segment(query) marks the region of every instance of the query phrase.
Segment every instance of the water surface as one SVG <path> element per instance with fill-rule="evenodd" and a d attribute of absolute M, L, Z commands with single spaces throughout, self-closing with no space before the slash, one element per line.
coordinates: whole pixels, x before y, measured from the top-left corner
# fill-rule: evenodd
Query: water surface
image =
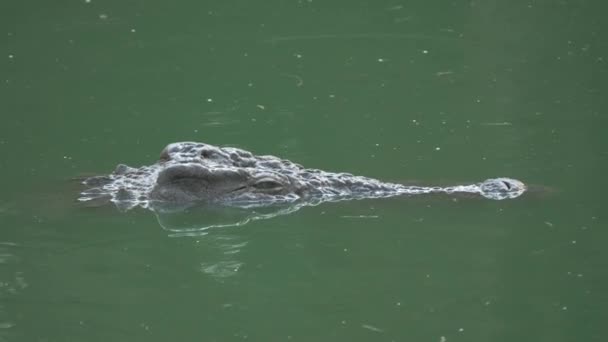
<path fill-rule="evenodd" d="M 602 341 L 605 336 L 607 263 L 604 200 L 606 81 L 608 55 L 604 4 L 596 1 L 562 2 L 513 2 L 277 1 L 253 2 L 231 1 L 184 2 L 91 0 L 53 3 L 5 1 L 0 6 L 0 59 L 2 119 L 0 129 L 2 190 L 0 197 L 0 339 L 8 341 L 236 341 Z M 309 167 L 354 173 L 390 181 L 448 184 L 473 182 L 496 176 L 513 177 L 538 186 L 542 190 L 511 201 L 452 199 L 448 197 L 406 198 L 329 203 L 237 227 L 206 230 L 204 235 L 178 236 L 162 227 L 154 214 L 141 209 L 122 213 L 111 207 L 89 208 L 76 204 L 78 184 L 70 178 L 110 172 L 119 162 L 134 166 L 153 163 L 166 143 L 186 140 L 245 148 L 259 154 L 279 155 Z M 195 213 L 180 220 L 206 220 Z"/>

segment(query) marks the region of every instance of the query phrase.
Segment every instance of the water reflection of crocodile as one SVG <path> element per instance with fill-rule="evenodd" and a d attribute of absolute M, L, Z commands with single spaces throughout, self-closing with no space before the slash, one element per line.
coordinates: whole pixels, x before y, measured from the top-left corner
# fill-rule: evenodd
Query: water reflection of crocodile
<path fill-rule="evenodd" d="M 162 152 L 159 161 L 153 165 L 134 168 L 121 164 L 109 175 L 88 178 L 82 183 L 88 188 L 82 192 L 79 201 L 112 201 L 119 209 L 126 210 L 139 206 L 157 211 L 188 207 L 197 203 L 216 204 L 242 208 L 248 208 L 281 205 L 312 205 L 330 201 L 438 193 L 453 194 L 463 193 L 472 194 L 495 200 L 515 198 L 526 192 L 526 186 L 518 180 L 507 178 L 493 178 L 476 184 L 441 187 L 408 186 L 400 184 L 382 182 L 375 179 L 343 173 L 335 173 L 314 169 L 308 169 L 289 161 L 272 156 L 259 156 L 238 148 L 213 146 L 208 144 L 191 142 L 170 143 Z"/>

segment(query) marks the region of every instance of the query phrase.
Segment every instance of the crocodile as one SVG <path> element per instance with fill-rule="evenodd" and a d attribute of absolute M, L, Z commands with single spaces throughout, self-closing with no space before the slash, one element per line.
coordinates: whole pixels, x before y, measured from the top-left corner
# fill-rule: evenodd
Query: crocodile
<path fill-rule="evenodd" d="M 157 162 L 151 165 L 137 168 L 119 164 L 111 174 L 86 178 L 83 183 L 86 188 L 80 194 L 79 201 L 85 202 L 94 201 L 113 202 L 121 211 L 139 207 L 157 211 L 166 208 L 182 208 L 202 203 L 216 204 L 244 208 L 300 203 L 312 205 L 332 201 L 442 193 L 447 194 L 471 194 L 493 200 L 511 199 L 521 196 L 526 190 L 526 185 L 518 180 L 504 177 L 488 179 L 479 183 L 441 187 L 413 186 L 380 181 L 376 179 L 344 173 L 335 173 L 304 167 L 291 161 L 268 155 L 257 155 L 242 149 L 231 147 L 220 147 L 200 142 L 179 142 L 170 144 L 163 149 Z"/>

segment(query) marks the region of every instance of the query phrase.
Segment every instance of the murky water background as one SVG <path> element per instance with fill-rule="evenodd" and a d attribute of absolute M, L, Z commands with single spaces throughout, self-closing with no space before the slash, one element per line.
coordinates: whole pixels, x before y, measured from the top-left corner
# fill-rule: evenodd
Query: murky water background
<path fill-rule="evenodd" d="M 607 268 L 605 202 L 607 45 L 604 3 L 597 1 L 434 2 L 356 1 L 229 1 L 183 2 L 90 0 L 52 3 L 6 1 L 0 4 L 0 154 L 0 341 L 238 341 L 603 341 L 605 337 Z M 496 176 L 514 177 L 537 186 L 537 191 L 516 200 L 502 202 L 436 197 L 328 203 L 238 227 L 207 230 L 206 235 L 178 236 L 163 228 L 153 213 L 142 210 L 120 213 L 113 207 L 85 208 L 75 202 L 79 185 L 70 178 L 110 172 L 119 162 L 134 166 L 153 163 L 166 143 L 187 140 L 239 147 L 261 154 L 279 155 L 309 167 L 349 172 L 391 181 L 447 184 L 473 182 Z M 197 213 L 163 222 L 197 222 L 209 218 Z"/>

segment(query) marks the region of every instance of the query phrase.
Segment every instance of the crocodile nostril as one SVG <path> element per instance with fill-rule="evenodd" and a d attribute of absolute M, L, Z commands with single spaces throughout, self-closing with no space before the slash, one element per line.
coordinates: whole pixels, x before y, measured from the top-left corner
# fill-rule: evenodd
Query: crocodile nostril
<path fill-rule="evenodd" d="M 511 184 L 509 182 L 503 181 L 502 182 L 507 188 L 509 191 L 511 188 Z"/>

